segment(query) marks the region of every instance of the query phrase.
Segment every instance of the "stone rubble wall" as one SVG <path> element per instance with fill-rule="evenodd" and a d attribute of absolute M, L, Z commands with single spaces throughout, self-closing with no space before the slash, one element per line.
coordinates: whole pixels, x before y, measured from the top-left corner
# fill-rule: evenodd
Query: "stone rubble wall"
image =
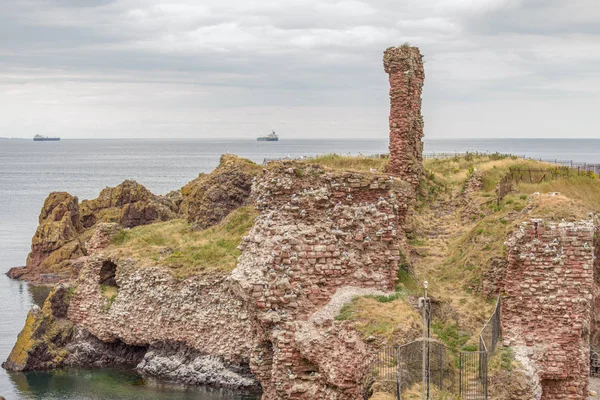
<path fill-rule="evenodd" d="M 171 348 L 187 348 L 212 356 L 211 363 L 232 366 L 231 375 L 249 364 L 251 346 L 250 339 L 254 334 L 248 311 L 242 301 L 234 295 L 223 277 L 208 278 L 196 277 L 180 280 L 173 278 L 166 270 L 159 267 L 140 265 L 131 259 L 112 259 L 110 255 L 98 253 L 91 256 L 81 270 L 67 315 L 71 321 L 105 342 L 121 341 L 131 346 L 143 346 L 169 344 Z M 100 283 L 100 271 L 105 261 L 114 262 L 117 266 L 116 280 L 119 292 L 111 305 L 104 295 Z M 233 379 L 230 375 L 222 384 L 229 386 L 240 386 L 257 385 L 243 376 Z M 147 356 L 144 365 L 151 372 L 151 358 L 156 366 L 160 351 L 155 351 L 152 357 Z M 207 383 L 215 384 L 215 378 L 207 375 Z M 200 368 L 201 357 L 191 357 L 192 361 L 196 360 Z M 180 370 L 181 374 L 190 374 L 190 371 Z M 198 378 L 181 376 L 189 380 Z M 175 358 L 182 356 L 174 352 Z"/>
<path fill-rule="evenodd" d="M 594 247 L 595 251 L 594 266 L 594 285 L 593 294 L 592 317 L 591 337 L 590 344 L 591 348 L 596 352 L 600 352 L 600 236 L 600 222 L 596 217 L 595 222 L 595 228 Z"/>
<path fill-rule="evenodd" d="M 334 315 L 316 325 L 310 322 L 313 315 L 328 304 L 338 291 L 350 287 L 391 292 L 395 287 L 401 241 L 403 237 L 402 224 L 413 195 L 410 185 L 383 175 L 329 172 L 315 166 L 282 162 L 272 165 L 255 187 L 256 204 L 262 211 L 253 228 L 242 244 L 243 252 L 231 277 L 239 286 L 241 294 L 253 310 L 253 318 L 258 327 L 252 352 L 251 368 L 263 386 L 263 399 L 361 399 L 361 368 L 367 354 L 365 346 L 357 335 L 332 322 Z"/>
<path fill-rule="evenodd" d="M 390 92 L 390 114 L 389 118 L 390 132 L 390 173 L 412 184 L 413 188 L 417 187 L 423 174 L 422 142 L 424 122 L 421 112 L 421 99 L 424 76 L 423 58 L 418 48 L 405 45 L 400 47 L 390 47 L 384 53 L 383 59 L 385 72 L 389 74 Z"/>
<path fill-rule="evenodd" d="M 555 224 L 537 220 L 532 220 L 524 224 L 507 242 L 509 264 L 506 279 L 506 295 L 503 300 L 502 319 L 505 340 L 520 353 L 526 354 L 535 365 L 542 386 L 542 399 L 587 399 L 589 366 L 589 349 L 592 295 L 594 282 L 593 270 L 594 248 L 594 227 L 591 221 Z"/>

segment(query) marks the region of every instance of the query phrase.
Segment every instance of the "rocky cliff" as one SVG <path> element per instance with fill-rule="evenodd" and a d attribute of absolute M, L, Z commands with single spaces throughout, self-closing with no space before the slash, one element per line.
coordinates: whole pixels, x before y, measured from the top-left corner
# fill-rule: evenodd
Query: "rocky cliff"
<path fill-rule="evenodd" d="M 183 202 L 181 206 L 181 212 L 194 227 L 201 230 L 219 223 L 232 211 L 244 205 L 250 204 L 250 196 L 253 180 L 261 173 L 262 168 L 248 160 L 230 154 L 222 156 L 219 166 L 209 174 L 203 174 L 183 187 L 180 191 L 183 195 Z"/>
<path fill-rule="evenodd" d="M 76 279 L 83 262 L 82 257 L 89 253 L 88 243 L 98 224 L 106 222 L 115 222 L 122 228 L 130 228 L 174 219 L 180 217 L 186 218 L 197 229 L 204 229 L 219 223 L 233 210 L 243 205 L 249 204 L 250 189 L 255 178 L 262 169 L 250 161 L 231 155 L 223 155 L 219 167 L 209 174 L 203 174 L 185 186 L 179 191 L 174 191 L 164 196 L 155 195 L 142 185 L 134 181 L 128 180 L 115 187 L 103 189 L 96 199 L 79 202 L 77 197 L 64 192 L 51 193 L 45 201 L 39 217 L 39 225 L 32 239 L 31 251 L 27 259 L 26 266 L 11 269 L 8 274 L 11 278 L 27 280 L 36 283 L 68 282 Z"/>
<path fill-rule="evenodd" d="M 333 171 L 309 163 L 279 162 L 271 164 L 253 183 L 250 199 L 260 213 L 241 242 L 238 262 L 229 269 L 203 267 L 212 257 L 205 254 L 212 246 L 208 241 L 221 242 L 217 232 L 233 232 L 237 210 L 216 226 L 197 233 L 195 246 L 166 248 L 160 235 L 171 222 L 135 228 L 123 235 L 118 224 L 97 223 L 77 280 L 65 292 L 59 314 L 48 313 L 56 294 L 48 300 L 40 317 L 32 315 L 5 367 L 13 371 L 74 365 L 133 364 L 143 373 L 189 384 L 205 383 L 227 387 L 263 388 L 263 399 L 360 399 L 365 362 L 370 353 L 367 345 L 349 322 L 334 320 L 342 306 L 357 295 L 386 294 L 395 288 L 400 245 L 404 237 L 402 224 L 413 197 L 412 186 L 382 174 Z M 94 351 L 83 353 L 84 343 L 93 348 L 107 347 L 114 350 L 110 357 Z M 192 270 L 172 260 L 186 260 L 193 254 L 201 254 Z M 48 335 L 57 331 L 44 322 L 49 319 L 62 326 L 59 337 Z M 131 244 L 138 238 L 149 247 L 139 250 Z M 39 357 L 39 352 L 62 357 Z M 44 346 L 57 350 L 44 353 Z M 181 269 L 192 272 L 183 276 Z"/>
<path fill-rule="evenodd" d="M 97 224 L 103 222 L 117 222 L 120 226 L 127 228 L 172 219 L 177 215 L 178 210 L 177 203 L 170 196 L 155 196 L 143 186 L 134 181 L 125 181 L 116 187 L 103 189 L 98 198 L 79 203 L 77 198 L 65 192 L 52 192 L 45 201 L 39 217 L 39 225 L 32 239 L 32 245 L 25 267 L 13 268 L 7 274 L 12 278 L 41 283 L 73 280 L 76 276 L 82 264 L 76 260 L 87 254 L 86 244 L 92 235 Z"/>

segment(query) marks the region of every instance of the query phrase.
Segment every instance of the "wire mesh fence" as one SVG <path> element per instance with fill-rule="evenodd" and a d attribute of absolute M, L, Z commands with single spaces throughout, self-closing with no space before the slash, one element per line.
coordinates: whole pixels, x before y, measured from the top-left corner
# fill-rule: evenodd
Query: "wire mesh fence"
<path fill-rule="evenodd" d="M 595 163 L 579 162 L 572 160 L 551 159 L 545 158 L 540 158 L 523 155 L 483 152 L 427 152 L 423 154 L 423 159 L 437 159 L 460 158 L 472 156 L 473 157 L 480 157 L 484 156 L 494 158 L 518 158 L 548 163 L 549 164 L 566 167 L 579 173 L 588 173 L 592 172 L 600 176 L 600 164 Z"/>
<path fill-rule="evenodd" d="M 499 297 L 492 315 L 479 334 L 479 351 L 468 352 L 453 350 L 436 340 L 425 338 L 400 346 L 389 346 L 381 348 L 367 367 L 367 376 L 365 382 L 364 398 L 369 399 L 374 392 L 381 392 L 392 394 L 396 399 L 420 398 L 424 400 L 443 398 L 452 398 L 447 395 L 454 395 L 463 400 L 488 400 L 488 364 L 495 351 L 501 336 L 501 301 Z"/>
<path fill-rule="evenodd" d="M 493 313 L 489 320 L 486 323 L 480 333 L 480 339 L 479 352 L 488 352 L 494 356 L 498 341 L 501 337 L 501 297 L 499 296 Z"/>
<path fill-rule="evenodd" d="M 445 345 L 430 339 L 422 339 L 400 346 L 387 346 L 380 350 L 369 366 L 369 372 L 365 381 L 364 399 L 368 399 L 374 392 L 383 392 L 394 395 L 398 399 L 417 396 L 426 399 L 431 399 L 443 393 L 457 393 L 456 382 L 456 363 Z"/>

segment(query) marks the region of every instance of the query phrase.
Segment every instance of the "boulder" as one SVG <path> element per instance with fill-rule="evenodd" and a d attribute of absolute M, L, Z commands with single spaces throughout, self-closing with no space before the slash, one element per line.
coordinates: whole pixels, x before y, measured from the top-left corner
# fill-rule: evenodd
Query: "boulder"
<path fill-rule="evenodd" d="M 181 189 L 183 200 L 181 204 L 181 212 L 196 229 L 202 230 L 219 223 L 233 210 L 250 203 L 250 195 L 253 180 L 262 172 L 262 167 L 248 160 L 232 155 L 223 155 L 217 168 L 209 174 L 202 174 Z"/>

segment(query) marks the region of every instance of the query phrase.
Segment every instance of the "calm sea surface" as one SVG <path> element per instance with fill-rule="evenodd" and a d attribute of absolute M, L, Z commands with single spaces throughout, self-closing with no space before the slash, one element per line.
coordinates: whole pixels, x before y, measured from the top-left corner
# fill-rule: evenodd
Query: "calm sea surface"
<path fill-rule="evenodd" d="M 102 188 L 116 185 L 126 179 L 134 179 L 143 184 L 154 193 L 161 194 L 179 188 L 202 172 L 208 172 L 218 165 L 220 155 L 229 152 L 261 163 L 266 158 L 293 157 L 329 153 L 350 154 L 371 154 L 387 152 L 387 140 L 360 141 L 302 140 L 283 140 L 279 142 L 152 140 L 148 141 L 118 140 L 65 140 L 58 142 L 35 142 L 27 140 L 0 140 L 0 274 L 0 360 L 6 359 L 24 322 L 26 315 L 32 304 L 42 302 L 48 290 L 13 281 L 3 275 L 10 267 L 24 264 L 43 201 L 50 191 L 66 191 L 83 199 L 96 197 Z M 252 399 L 256 397 L 224 391 L 202 388 L 191 390 L 163 387 L 145 380 L 134 372 L 126 370 L 74 370 L 43 373 L 8 374 L 0 369 L 0 394 L 9 399 L 95 400 L 122 399 L 194 399 L 213 400 Z M 510 153 L 540 158 L 569 160 L 600 163 L 600 140 L 473 140 L 441 141 L 426 141 L 425 152 L 460 152 L 469 151 Z"/>

